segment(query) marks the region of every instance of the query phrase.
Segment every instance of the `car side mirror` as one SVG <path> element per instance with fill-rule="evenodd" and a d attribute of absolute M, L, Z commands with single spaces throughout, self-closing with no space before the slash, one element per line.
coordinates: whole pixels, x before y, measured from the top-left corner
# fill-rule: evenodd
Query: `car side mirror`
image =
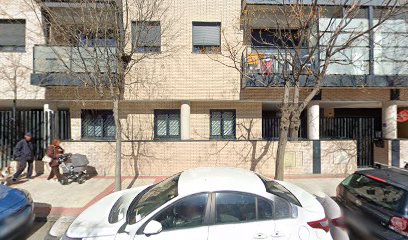
<path fill-rule="evenodd" d="M 146 235 L 152 235 L 160 233 L 162 230 L 162 224 L 160 222 L 153 220 L 151 220 L 145 227 L 143 233 Z"/>

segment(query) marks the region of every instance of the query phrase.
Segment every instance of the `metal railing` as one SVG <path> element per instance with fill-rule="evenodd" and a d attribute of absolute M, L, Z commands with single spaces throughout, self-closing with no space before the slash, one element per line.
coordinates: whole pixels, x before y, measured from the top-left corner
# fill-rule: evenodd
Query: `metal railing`
<path fill-rule="evenodd" d="M 278 76 L 285 74 L 293 74 L 293 67 L 296 66 L 304 65 L 304 69 L 301 74 L 303 75 L 307 75 L 309 70 L 313 67 L 314 63 L 305 64 L 305 61 L 310 60 L 309 55 L 308 48 L 294 49 L 296 48 L 260 47 L 256 47 L 252 48 L 248 47 L 243 53 L 242 60 L 242 72 L 244 84 L 246 86 L 257 83 L 254 82 L 259 82 L 266 85 L 276 84 L 280 84 L 282 79 Z"/>

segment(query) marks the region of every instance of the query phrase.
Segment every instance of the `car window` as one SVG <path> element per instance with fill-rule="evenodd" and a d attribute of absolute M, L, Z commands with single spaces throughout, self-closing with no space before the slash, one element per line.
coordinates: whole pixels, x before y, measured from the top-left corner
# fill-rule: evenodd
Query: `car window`
<path fill-rule="evenodd" d="M 208 195 L 207 193 L 203 193 L 189 197 L 177 202 L 164 210 L 155 217 L 153 219 L 161 223 L 163 230 L 169 230 L 183 228 L 189 228 L 202 226 L 204 220 L 206 205 L 207 205 Z"/>
<path fill-rule="evenodd" d="M 216 193 L 216 223 L 237 223 L 247 221 L 256 220 L 256 197 L 251 195 L 244 194 L 238 193 Z"/>
<path fill-rule="evenodd" d="M 282 198 L 288 201 L 293 204 L 298 205 L 296 206 L 301 206 L 301 205 L 297 198 L 288 190 L 283 186 L 277 182 L 269 179 L 260 175 L 257 176 L 261 179 L 265 186 L 267 192 L 273 194 Z"/>
<path fill-rule="evenodd" d="M 178 181 L 181 174 L 178 174 L 166 179 L 152 187 L 140 197 L 136 204 L 132 204 L 130 208 L 129 215 L 129 224 L 133 224 L 139 221 L 158 208 L 178 195 Z"/>
<path fill-rule="evenodd" d="M 273 219 L 273 208 L 272 203 L 264 199 L 260 198 L 258 198 L 258 220 L 266 220 Z"/>
<path fill-rule="evenodd" d="M 405 191 L 395 186 L 393 186 L 385 182 L 379 181 L 361 174 L 354 174 L 342 181 L 342 185 L 352 193 L 367 200 L 376 205 L 382 207 L 395 211 L 399 210 L 404 201 Z"/>

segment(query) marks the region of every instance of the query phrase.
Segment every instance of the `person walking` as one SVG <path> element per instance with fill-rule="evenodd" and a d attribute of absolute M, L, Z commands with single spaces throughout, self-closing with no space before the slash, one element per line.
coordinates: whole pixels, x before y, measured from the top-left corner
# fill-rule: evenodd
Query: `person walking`
<path fill-rule="evenodd" d="M 51 168 L 51 171 L 47 179 L 48 180 L 53 179 L 55 175 L 56 176 L 59 182 L 63 184 L 63 177 L 60 172 L 59 167 L 60 163 L 58 159 L 64 152 L 63 148 L 60 146 L 61 140 L 59 139 L 55 139 L 51 142 L 53 143 L 48 147 L 47 152 L 47 156 L 51 158 L 51 160 L 49 164 Z"/>
<path fill-rule="evenodd" d="M 25 133 L 24 138 L 18 142 L 15 148 L 15 152 L 14 154 L 16 158 L 18 161 L 18 167 L 16 172 L 13 176 L 12 181 L 16 182 L 19 177 L 28 165 L 27 172 L 27 178 L 30 179 L 32 178 L 33 163 L 35 154 L 34 153 L 34 149 L 31 141 L 32 139 L 32 133 L 29 132 Z"/>

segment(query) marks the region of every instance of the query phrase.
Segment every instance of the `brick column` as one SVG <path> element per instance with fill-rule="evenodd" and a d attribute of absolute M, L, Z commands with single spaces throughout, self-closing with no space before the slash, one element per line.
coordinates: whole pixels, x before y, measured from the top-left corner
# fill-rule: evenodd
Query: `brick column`
<path fill-rule="evenodd" d="M 383 103 L 382 120 L 382 130 L 383 138 L 388 139 L 397 139 L 397 106 L 395 102 L 389 101 L 391 102 L 387 102 Z"/>
<path fill-rule="evenodd" d="M 190 113 L 191 111 L 190 106 L 190 102 L 186 101 L 183 101 L 181 105 L 180 114 L 181 136 L 181 140 L 189 140 L 190 138 Z"/>
<path fill-rule="evenodd" d="M 307 120 L 308 124 L 307 128 L 308 138 L 310 140 L 319 140 L 320 135 L 319 130 L 320 132 L 320 108 L 318 102 L 311 102 L 308 108 L 307 109 Z"/>

